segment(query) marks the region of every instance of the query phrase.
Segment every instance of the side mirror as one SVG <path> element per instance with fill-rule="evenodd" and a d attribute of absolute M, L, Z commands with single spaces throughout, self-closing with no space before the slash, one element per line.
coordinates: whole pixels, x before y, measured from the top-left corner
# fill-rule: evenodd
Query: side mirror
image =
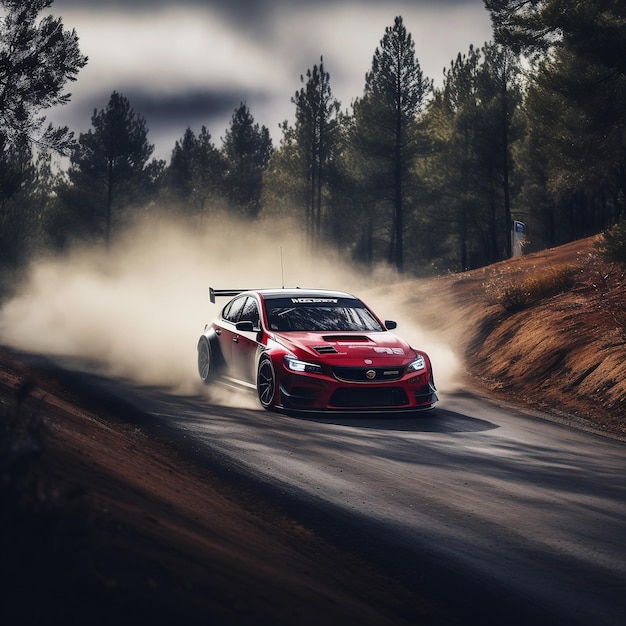
<path fill-rule="evenodd" d="M 255 329 L 252 321 L 241 321 L 236 323 L 236 330 L 239 332 L 254 332 Z"/>
<path fill-rule="evenodd" d="M 384 324 L 386 329 L 389 330 L 394 330 L 396 327 L 397 329 L 397 324 L 395 321 L 391 320 L 385 320 Z"/>

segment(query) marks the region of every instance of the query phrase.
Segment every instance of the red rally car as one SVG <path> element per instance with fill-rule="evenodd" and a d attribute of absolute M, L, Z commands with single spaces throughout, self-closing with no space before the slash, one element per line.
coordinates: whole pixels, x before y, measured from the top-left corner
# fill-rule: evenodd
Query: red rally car
<path fill-rule="evenodd" d="M 387 320 L 383 323 L 359 298 L 344 292 L 323 290 L 283 289 L 209 290 L 210 301 L 214 303 L 217 296 L 231 298 L 211 324 L 207 324 L 197 346 L 199 376 L 207 384 L 216 380 L 256 390 L 261 405 L 268 410 L 338 412 L 384 412 L 432 409 L 438 401 L 430 359 L 426 353 L 416 349 L 391 331 L 397 327 L 395 322 Z"/>

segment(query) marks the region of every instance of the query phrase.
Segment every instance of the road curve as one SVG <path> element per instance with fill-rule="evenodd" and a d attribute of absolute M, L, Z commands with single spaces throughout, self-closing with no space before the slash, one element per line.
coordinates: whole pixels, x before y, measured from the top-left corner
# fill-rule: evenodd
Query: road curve
<path fill-rule="evenodd" d="M 364 416 L 292 417 L 259 410 L 218 406 L 203 398 L 172 396 L 157 390 L 126 387 L 125 397 L 201 456 L 216 458 L 227 470 L 244 476 L 336 542 L 357 551 L 411 589 L 426 589 L 444 603 L 454 604 L 458 623 L 622 625 L 626 614 L 626 444 L 519 410 L 491 404 L 463 391 L 444 398 L 434 411 L 413 416 Z"/>

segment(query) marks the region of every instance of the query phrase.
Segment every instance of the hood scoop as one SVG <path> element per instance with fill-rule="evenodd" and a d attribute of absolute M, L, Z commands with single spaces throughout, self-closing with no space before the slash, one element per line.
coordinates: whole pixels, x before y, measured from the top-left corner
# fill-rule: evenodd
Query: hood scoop
<path fill-rule="evenodd" d="M 317 352 L 320 354 L 334 354 L 338 353 L 334 346 L 330 345 L 323 345 L 321 346 L 313 346 L 312 348 Z"/>
<path fill-rule="evenodd" d="M 357 343 L 361 342 L 370 343 L 371 339 L 364 335 L 356 335 L 350 334 L 344 335 L 338 334 L 336 335 L 329 335 L 323 336 L 323 340 L 330 342 L 335 342 L 339 343 L 343 342 L 352 343 Z"/>

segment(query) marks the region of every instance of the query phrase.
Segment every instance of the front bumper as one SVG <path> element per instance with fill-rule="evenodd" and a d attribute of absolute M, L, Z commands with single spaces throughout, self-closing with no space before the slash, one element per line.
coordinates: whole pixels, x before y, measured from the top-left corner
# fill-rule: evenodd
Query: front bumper
<path fill-rule="evenodd" d="M 279 382 L 280 406 L 285 409 L 292 409 L 301 411 L 340 412 L 377 412 L 415 411 L 432 409 L 438 400 L 431 374 L 428 371 L 406 375 L 400 379 L 383 383 L 377 382 L 347 382 L 324 376 L 314 376 L 298 374 L 284 373 Z"/>

